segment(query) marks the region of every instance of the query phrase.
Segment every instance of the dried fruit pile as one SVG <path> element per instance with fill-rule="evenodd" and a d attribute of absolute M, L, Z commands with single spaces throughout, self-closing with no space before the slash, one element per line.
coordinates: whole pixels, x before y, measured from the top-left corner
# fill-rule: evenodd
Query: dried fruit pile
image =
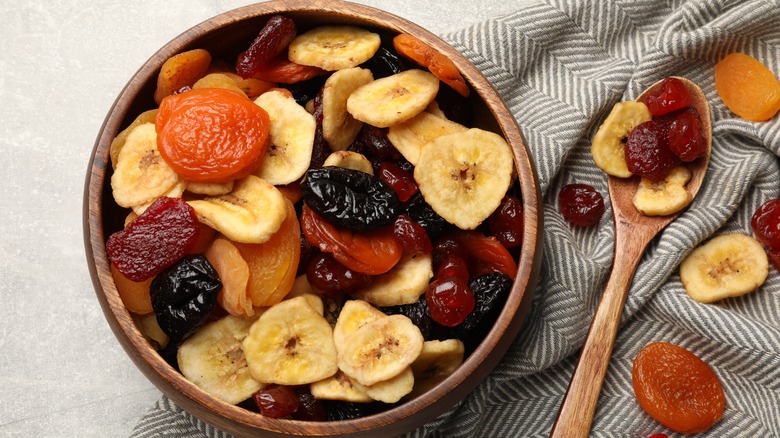
<path fill-rule="evenodd" d="M 470 126 L 469 86 L 450 60 L 410 35 L 385 35 L 352 26 L 319 26 L 299 34 L 295 21 L 274 15 L 236 60 L 213 59 L 208 50 L 196 49 L 173 56 L 162 66 L 154 99 L 160 106 L 141 115 L 111 143 L 113 196 L 118 205 L 132 210 L 124 229 L 109 236 L 107 247 L 119 293 L 150 342 L 188 379 L 217 398 L 275 417 L 315 420 L 352 418 L 392 406 L 426 391 L 451 374 L 484 337 L 503 307 L 517 271 L 516 259 L 522 244 L 523 210 L 515 188 L 513 153 L 502 136 Z"/>

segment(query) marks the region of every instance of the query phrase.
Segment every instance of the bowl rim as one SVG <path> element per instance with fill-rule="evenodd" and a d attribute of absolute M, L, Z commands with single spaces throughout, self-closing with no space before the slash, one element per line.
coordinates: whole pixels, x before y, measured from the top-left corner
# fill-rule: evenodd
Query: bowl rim
<path fill-rule="evenodd" d="M 481 72 L 459 52 L 439 37 L 412 22 L 380 9 L 340 0 L 277 0 L 240 7 L 214 16 L 194 26 L 172 39 L 151 56 L 130 78 L 115 100 L 102 124 L 91 154 L 85 180 L 83 200 L 83 227 L 85 251 L 91 277 L 98 300 L 114 335 L 138 368 L 159 390 L 188 412 L 209 424 L 239 435 L 249 430 L 278 434 L 313 434 L 317 436 L 352 435 L 360 431 L 365 436 L 391 431 L 396 434 L 414 429 L 451 409 L 482 382 L 504 356 L 523 325 L 536 287 L 542 259 L 542 244 L 539 232 L 542 228 L 543 215 L 539 207 L 541 196 L 535 167 L 520 129 L 506 104 Z M 111 275 L 105 245 L 102 217 L 110 144 L 126 119 L 139 85 L 156 76 L 163 61 L 209 33 L 249 19 L 277 14 L 323 14 L 339 18 L 346 9 L 354 20 L 376 28 L 417 35 L 450 58 L 485 104 L 513 151 L 524 211 L 523 247 L 518 262 L 518 272 L 510 294 L 496 322 L 485 338 L 455 372 L 426 393 L 383 412 L 357 419 L 323 423 L 268 418 L 245 409 L 222 402 L 196 386 L 165 362 L 141 334 L 119 296 Z"/>

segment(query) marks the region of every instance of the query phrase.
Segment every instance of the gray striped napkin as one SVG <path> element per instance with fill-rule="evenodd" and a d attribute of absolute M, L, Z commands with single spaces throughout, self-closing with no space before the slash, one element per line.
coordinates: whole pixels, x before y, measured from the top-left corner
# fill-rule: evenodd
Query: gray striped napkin
<path fill-rule="evenodd" d="M 780 76 L 780 2 L 767 0 L 721 0 L 699 1 L 667 0 L 550 0 L 529 2 L 519 11 L 445 36 L 447 40 L 470 59 L 496 87 L 518 120 L 536 164 L 545 201 L 544 258 L 541 278 L 527 325 L 495 372 L 457 408 L 408 435 L 412 437 L 531 437 L 548 435 L 612 263 L 614 229 L 609 210 L 596 228 L 574 229 L 562 219 L 556 203 L 560 187 L 574 182 L 591 184 L 607 197 L 606 179 L 589 157 L 589 140 L 614 103 L 635 98 L 644 88 L 668 75 L 685 76 L 701 85 L 713 106 L 713 149 L 707 179 L 695 202 L 650 245 L 636 273 L 593 424 L 592 436 L 646 436 L 660 432 L 675 435 L 646 415 L 636 403 L 631 384 L 631 363 L 641 347 L 653 341 L 667 341 L 687 348 L 711 365 L 722 381 L 727 398 L 725 417 L 705 435 L 721 437 L 780 437 L 780 274 L 772 267 L 766 284 L 747 296 L 706 305 L 696 303 L 687 296 L 676 271 L 681 259 L 693 248 L 713 235 L 738 232 L 751 234 L 750 218 L 759 205 L 770 198 L 780 197 L 780 116 L 764 123 L 745 122 L 728 111 L 714 90 L 714 63 L 730 52 L 739 51 L 757 57 Z M 229 436 L 193 417 L 163 397 L 138 424 L 131 436 L 220 437 Z"/>

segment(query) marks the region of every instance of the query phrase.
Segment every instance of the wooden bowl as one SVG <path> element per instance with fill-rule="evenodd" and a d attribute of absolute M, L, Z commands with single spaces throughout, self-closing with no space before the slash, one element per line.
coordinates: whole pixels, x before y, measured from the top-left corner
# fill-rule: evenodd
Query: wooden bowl
<path fill-rule="evenodd" d="M 532 298 L 541 262 L 541 199 L 535 170 L 516 122 L 496 91 L 469 61 L 435 35 L 408 21 L 377 9 L 339 1 L 321 0 L 292 0 L 261 3 L 237 9 L 214 17 L 186 31 L 160 49 L 134 74 L 109 111 L 95 144 L 86 178 L 84 198 L 84 237 L 89 268 L 99 302 L 113 332 L 134 363 L 157 388 L 185 410 L 218 428 L 238 436 L 283 436 L 287 435 L 367 437 L 396 436 L 420 426 L 450 409 L 478 386 L 498 363 L 520 330 Z M 247 47 L 267 19 L 278 12 L 305 26 L 317 24 L 351 24 L 395 34 L 401 32 L 415 35 L 452 59 L 471 87 L 476 126 L 500 133 L 513 148 L 524 211 L 524 245 L 518 261 L 519 269 L 516 280 L 503 310 L 487 336 L 456 372 L 429 392 L 384 412 L 353 420 L 321 423 L 267 418 L 245 409 L 222 402 L 198 388 L 165 362 L 144 338 L 120 298 L 110 271 L 105 245 L 108 235 L 122 228 L 127 211 L 116 205 L 111 194 L 109 148 L 113 138 L 143 111 L 156 107 L 152 97 L 161 65 L 169 56 L 194 48 L 205 48 L 214 54 L 234 57 L 240 47 Z"/>

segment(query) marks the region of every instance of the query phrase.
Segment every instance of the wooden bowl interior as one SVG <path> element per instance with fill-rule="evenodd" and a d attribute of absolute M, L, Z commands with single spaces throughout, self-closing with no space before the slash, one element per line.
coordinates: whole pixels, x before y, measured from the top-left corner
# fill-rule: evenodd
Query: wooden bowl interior
<path fill-rule="evenodd" d="M 417 427 L 449 409 L 468 394 L 488 375 L 504 354 L 519 331 L 532 297 L 541 261 L 541 241 L 537 235 L 542 219 L 538 203 L 541 198 L 534 169 L 521 134 L 511 114 L 490 84 L 464 57 L 433 34 L 412 23 L 391 14 L 367 7 L 338 1 L 306 1 L 296 0 L 262 3 L 234 10 L 208 20 L 183 33 L 158 51 L 138 70 L 121 92 L 105 120 L 95 145 L 85 184 L 84 231 L 88 262 L 99 302 L 115 335 L 136 365 L 162 392 L 184 409 L 212 425 L 238 436 L 272 436 L 295 435 L 322 436 L 395 436 Z M 127 211 L 114 204 L 110 186 L 111 167 L 108 155 L 111 140 L 143 111 L 156 107 L 152 98 L 160 65 L 173 54 L 195 48 L 206 48 L 216 57 L 233 63 L 239 49 L 247 47 L 267 19 L 278 12 L 296 20 L 301 29 L 318 24 L 354 24 L 385 34 L 410 33 L 445 53 L 455 62 L 473 90 L 471 99 L 476 117 L 475 125 L 502 134 L 513 148 L 524 207 L 524 246 L 518 262 L 519 269 L 517 279 L 501 314 L 489 334 L 456 372 L 431 391 L 385 412 L 349 421 L 322 423 L 270 419 L 242 408 L 227 404 L 203 392 L 166 363 L 143 337 L 120 299 L 110 273 L 104 242 L 110 234 L 122 228 Z"/>

